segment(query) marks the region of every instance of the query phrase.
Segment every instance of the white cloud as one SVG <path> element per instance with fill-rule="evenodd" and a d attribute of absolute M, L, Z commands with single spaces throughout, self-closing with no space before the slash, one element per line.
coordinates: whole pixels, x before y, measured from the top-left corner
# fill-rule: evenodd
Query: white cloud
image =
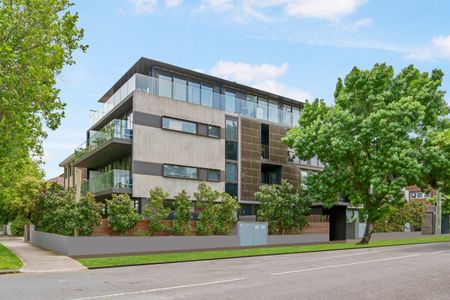
<path fill-rule="evenodd" d="M 153 12 L 156 6 L 157 2 L 157 0 L 129 0 L 129 1 L 133 6 L 133 12 L 136 14 L 148 14 Z"/>
<path fill-rule="evenodd" d="M 157 0 L 129 0 L 129 3 L 131 3 L 133 8 L 132 9 L 134 14 L 140 15 L 143 14 L 150 14 L 155 12 L 157 6 L 159 1 Z M 184 0 L 164 0 L 164 3 L 167 8 L 175 8 L 179 6 L 182 2 Z M 118 11 L 119 14 L 126 14 L 126 10 L 122 8 L 121 7 Z"/>
<path fill-rule="evenodd" d="M 343 29 L 347 31 L 355 31 L 363 27 L 368 27 L 372 26 L 373 22 L 374 21 L 370 18 L 363 18 L 365 19 L 360 19 L 350 23 L 343 26 Z"/>
<path fill-rule="evenodd" d="M 220 12 L 221 11 L 225 11 L 230 9 L 234 7 L 235 4 L 233 0 L 203 0 L 200 6 L 200 10 L 207 10 L 209 9 Z"/>
<path fill-rule="evenodd" d="M 288 64 L 285 63 L 279 66 L 272 65 L 270 64 L 252 65 L 245 63 L 226 61 L 220 60 L 211 70 L 210 72 L 212 75 L 239 82 L 243 82 L 248 83 L 262 81 L 269 79 L 272 80 L 280 76 L 285 73 L 288 69 Z"/>
<path fill-rule="evenodd" d="M 235 19 L 241 21 L 253 18 L 265 21 L 271 21 L 275 18 L 266 13 L 266 9 L 280 9 L 279 14 L 288 16 L 308 18 L 315 18 L 333 20 L 349 15 L 355 12 L 359 6 L 365 4 L 368 0 L 203 0 L 200 6 L 200 10 L 204 11 L 210 9 L 216 11 L 224 11 L 235 10 Z"/>
<path fill-rule="evenodd" d="M 429 44 L 422 47 L 419 47 L 411 51 L 407 54 L 406 58 L 418 60 L 423 60 L 446 59 L 450 59 L 450 35 L 445 36 L 441 35 L 432 39 Z"/>
<path fill-rule="evenodd" d="M 228 80 L 244 84 L 266 91 L 283 96 L 299 100 L 311 99 L 312 98 L 310 93 L 296 88 L 287 86 L 278 82 L 277 79 L 288 71 L 289 66 L 286 62 L 280 65 L 266 64 L 259 64 L 253 65 L 241 62 L 225 61 L 221 60 L 216 63 L 214 67 L 210 69 L 209 73 L 215 76 L 224 78 Z"/>
<path fill-rule="evenodd" d="M 298 0 L 296 1 L 288 1 L 285 10 L 287 15 L 302 17 L 307 18 L 315 18 L 333 20 L 354 13 L 359 6 L 364 4 L 368 1 L 364 0 Z"/>
<path fill-rule="evenodd" d="M 165 0 L 165 5 L 168 7 L 175 7 L 179 6 L 182 2 L 184 0 Z"/>

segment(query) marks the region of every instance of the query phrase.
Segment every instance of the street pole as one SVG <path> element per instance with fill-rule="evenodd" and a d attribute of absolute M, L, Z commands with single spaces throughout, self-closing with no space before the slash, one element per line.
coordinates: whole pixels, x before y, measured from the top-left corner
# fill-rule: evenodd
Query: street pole
<path fill-rule="evenodd" d="M 441 222 L 442 216 L 441 199 L 441 195 L 440 190 L 437 190 L 436 199 L 436 216 L 435 233 L 436 235 L 440 235 L 441 233 L 441 228 L 442 220 Z"/>

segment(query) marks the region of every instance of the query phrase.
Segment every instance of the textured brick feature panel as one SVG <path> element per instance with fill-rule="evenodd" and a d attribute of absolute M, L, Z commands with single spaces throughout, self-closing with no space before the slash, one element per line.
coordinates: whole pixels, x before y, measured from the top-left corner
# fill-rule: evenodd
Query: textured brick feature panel
<path fill-rule="evenodd" d="M 241 118 L 240 126 L 241 134 L 240 144 L 241 158 L 241 199 L 246 200 L 254 200 L 254 193 L 258 191 L 260 185 L 261 179 L 261 123 L 255 120 Z"/>
<path fill-rule="evenodd" d="M 241 130 L 241 198 L 243 200 L 255 200 L 254 193 L 258 191 L 261 184 L 261 122 L 253 119 L 241 118 L 240 126 Z M 297 186 L 300 181 L 300 166 L 287 161 L 287 147 L 281 140 L 288 130 L 284 127 L 269 123 L 269 160 L 264 160 L 263 163 L 278 165 L 282 165 L 282 178 L 288 180 L 292 185 Z"/>

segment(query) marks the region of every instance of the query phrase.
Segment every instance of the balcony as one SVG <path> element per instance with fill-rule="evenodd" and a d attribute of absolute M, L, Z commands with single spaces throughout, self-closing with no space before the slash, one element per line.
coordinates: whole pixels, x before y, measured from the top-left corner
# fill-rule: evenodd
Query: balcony
<path fill-rule="evenodd" d="M 97 196 L 104 195 L 108 195 L 112 193 L 126 193 L 131 194 L 132 180 L 130 171 L 126 170 L 120 170 L 116 169 L 108 172 L 101 173 L 94 177 L 88 180 L 82 182 L 81 189 L 81 194 L 91 193 Z"/>
<path fill-rule="evenodd" d="M 88 140 L 84 143 L 75 149 L 74 158 L 76 167 L 95 168 L 104 165 L 109 162 L 126 154 L 131 152 L 132 129 L 127 120 L 122 120 L 114 119 L 105 126 L 99 131 L 90 131 Z"/>
<path fill-rule="evenodd" d="M 286 126 L 291 127 L 296 124 L 300 116 L 300 112 L 298 109 L 289 111 L 289 108 L 285 107 L 274 101 L 250 95 L 237 97 L 234 93 L 225 95 L 213 91 L 213 88 L 190 82 L 180 83 L 173 81 L 157 78 L 136 73 L 100 107 L 97 111 L 93 112 L 90 118 L 91 128 L 99 124 L 108 113 L 125 102 L 133 91 L 139 91 L 150 94 L 190 103 L 209 107 L 233 113 L 240 114 L 244 116 L 274 122 Z"/>

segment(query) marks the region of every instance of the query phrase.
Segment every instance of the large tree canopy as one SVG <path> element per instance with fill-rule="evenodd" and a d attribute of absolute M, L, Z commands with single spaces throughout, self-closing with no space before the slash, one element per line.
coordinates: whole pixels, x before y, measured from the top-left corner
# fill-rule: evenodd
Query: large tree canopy
<path fill-rule="evenodd" d="M 57 128 L 63 115 L 64 104 L 59 97 L 59 90 L 55 87 L 56 77 L 61 71 L 64 65 L 70 65 L 74 63 L 73 52 L 80 48 L 84 51 L 87 47 L 79 43 L 83 36 L 83 30 L 76 27 L 78 15 L 68 9 L 73 5 L 67 0 L 0 0 L 0 202 L 4 202 L 9 200 L 2 192 L 5 188 L 14 184 L 21 167 L 25 164 L 29 164 L 29 158 L 42 155 L 41 141 L 46 137 L 45 127 L 53 130 Z"/>
<path fill-rule="evenodd" d="M 307 184 L 311 196 L 326 206 L 332 206 L 340 194 L 348 197 L 354 205 L 363 205 L 363 211 L 367 216 L 367 227 L 362 243 L 368 242 L 372 233 L 373 223 L 389 211 L 390 206 L 404 202 L 402 189 L 408 185 L 415 184 L 426 187 L 434 177 L 439 182 L 448 181 L 447 172 L 434 173 L 438 167 L 433 160 L 437 157 L 448 165 L 449 159 L 448 150 L 437 136 L 443 135 L 448 123 L 447 117 L 448 109 L 443 97 L 445 93 L 439 89 L 444 74 L 439 70 L 434 70 L 429 74 L 420 72 L 411 65 L 396 75 L 392 67 L 377 63 L 371 70 L 361 70 L 354 67 L 344 80 L 338 79 L 335 92 L 335 104 L 328 107 L 323 100 L 316 99 L 311 103 L 306 103 L 298 125 L 289 131 L 284 141 L 295 150 L 300 159 L 307 160 L 316 155 L 326 165 L 323 170 L 308 178 Z"/>

